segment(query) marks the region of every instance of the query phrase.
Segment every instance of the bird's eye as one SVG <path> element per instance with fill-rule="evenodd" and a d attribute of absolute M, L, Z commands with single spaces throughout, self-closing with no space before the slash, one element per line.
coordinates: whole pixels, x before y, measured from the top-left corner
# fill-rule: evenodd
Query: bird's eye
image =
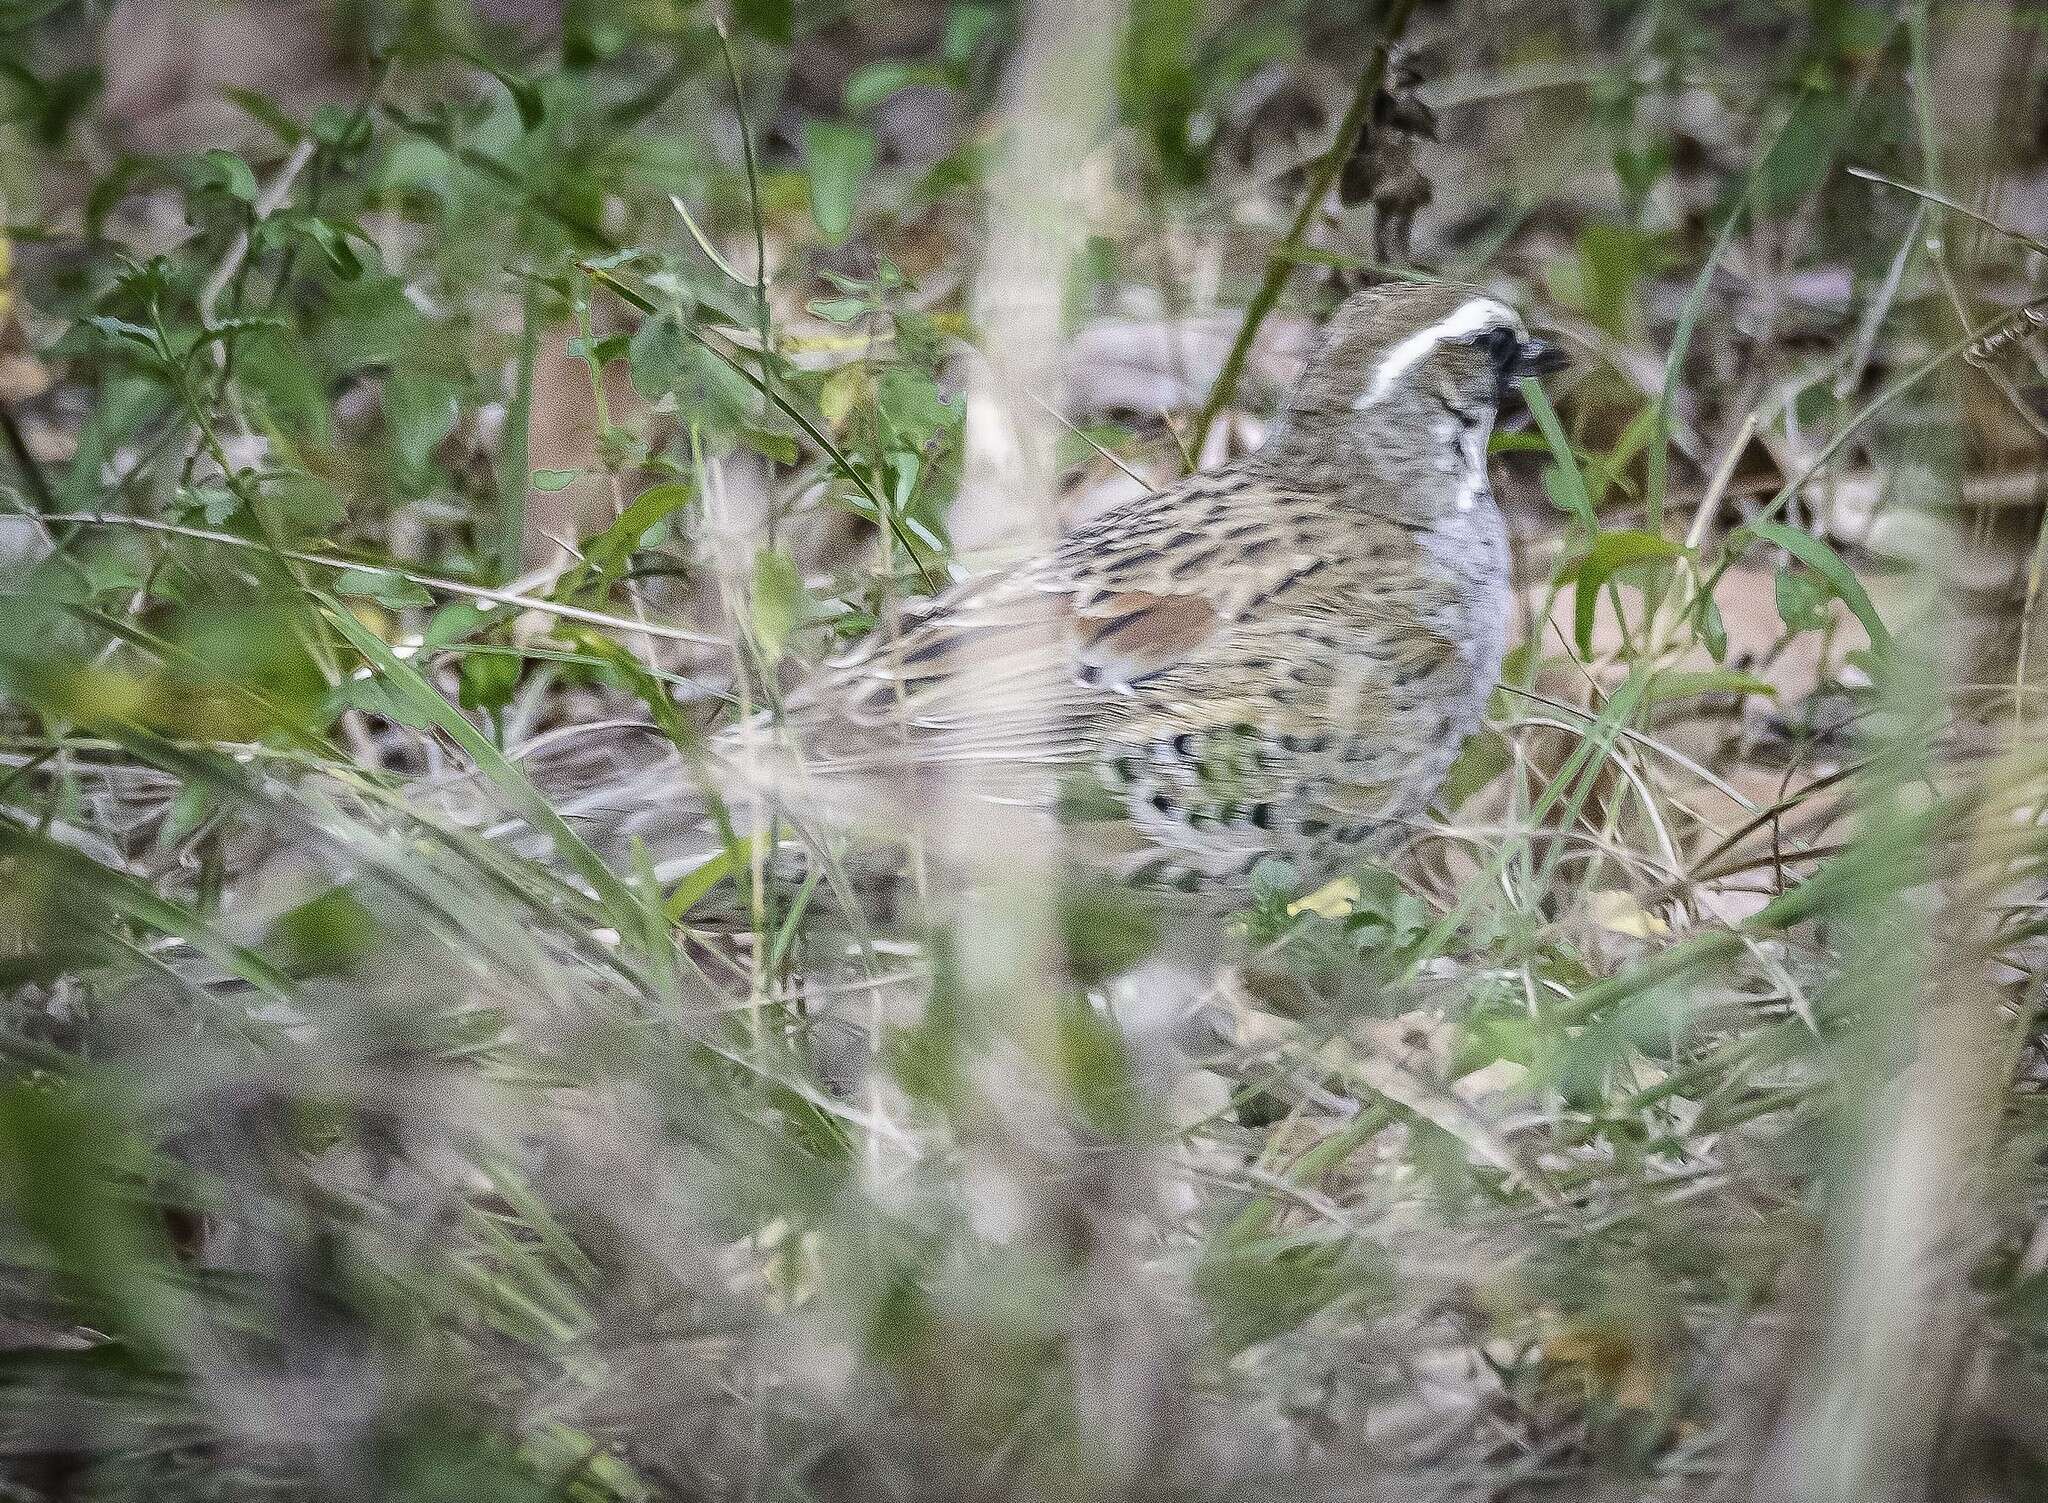
<path fill-rule="evenodd" d="M 1519 352 L 1520 342 L 1513 330 L 1506 327 L 1496 327 L 1487 331 L 1481 338 L 1481 343 L 1497 373 L 1504 377 L 1510 372 Z"/>

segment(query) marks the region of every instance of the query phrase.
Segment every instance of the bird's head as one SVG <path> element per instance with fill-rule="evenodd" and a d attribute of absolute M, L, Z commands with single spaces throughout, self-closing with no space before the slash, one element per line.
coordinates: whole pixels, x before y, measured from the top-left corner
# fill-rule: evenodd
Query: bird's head
<path fill-rule="evenodd" d="M 1338 452 L 1391 476 L 1406 476 L 1418 460 L 1435 464 L 1446 441 L 1481 454 L 1501 403 L 1517 379 L 1554 372 L 1565 363 L 1558 345 L 1530 335 L 1514 309 L 1478 288 L 1450 283 L 1387 283 L 1351 295 L 1332 316 L 1286 409 L 1279 433 L 1284 447 Z"/>

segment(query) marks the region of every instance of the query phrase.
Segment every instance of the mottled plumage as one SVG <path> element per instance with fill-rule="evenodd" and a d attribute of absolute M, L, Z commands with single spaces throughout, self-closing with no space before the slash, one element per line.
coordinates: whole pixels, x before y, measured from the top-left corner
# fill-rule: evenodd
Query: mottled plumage
<path fill-rule="evenodd" d="M 918 604 L 894 633 L 879 633 L 793 697 L 783 724 L 813 785 L 969 767 L 976 792 L 1060 809 L 1078 854 L 1133 881 L 1191 892 L 1232 887 L 1263 855 L 1283 856 L 1309 877 L 1328 873 L 1396 833 L 1432 800 L 1464 739 L 1478 724 L 1499 671 L 1509 612 L 1509 545 L 1486 478 L 1485 452 L 1498 401 L 1513 378 L 1555 368 L 1555 349 L 1529 338 L 1510 309 L 1468 286 L 1394 284 L 1356 294 L 1337 311 L 1269 440 L 1257 453 L 1122 505 L 1073 530 L 1041 555 Z"/>

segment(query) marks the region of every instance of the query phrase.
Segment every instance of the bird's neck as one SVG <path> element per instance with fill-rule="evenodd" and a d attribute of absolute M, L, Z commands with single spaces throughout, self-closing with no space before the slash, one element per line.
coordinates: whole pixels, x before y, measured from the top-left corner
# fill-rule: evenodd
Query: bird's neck
<path fill-rule="evenodd" d="M 1281 484 L 1352 498 L 1363 508 L 1399 521 L 1432 521 L 1470 511 L 1490 496 L 1485 456 L 1494 414 L 1464 415 L 1442 402 L 1425 397 L 1380 405 L 1363 412 L 1291 413 L 1281 418 L 1256 460 Z"/>

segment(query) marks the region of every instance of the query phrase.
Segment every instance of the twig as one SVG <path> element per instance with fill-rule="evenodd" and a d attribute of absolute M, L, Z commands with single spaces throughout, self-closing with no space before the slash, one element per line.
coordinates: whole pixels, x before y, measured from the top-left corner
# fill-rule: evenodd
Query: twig
<path fill-rule="evenodd" d="M 722 17 L 716 20 L 715 27 L 738 118 L 756 254 L 755 276 L 752 285 L 757 299 L 760 328 L 759 358 L 763 383 L 764 408 L 772 405 L 771 374 L 769 363 L 771 343 L 771 316 L 766 277 L 765 231 L 758 180 L 758 165 L 742 88 L 725 21 Z M 770 538 L 772 546 L 773 529 L 771 509 Z"/>
<path fill-rule="evenodd" d="M 683 330 L 696 344 L 766 395 L 773 405 L 792 421 L 827 455 L 833 467 L 860 491 L 875 508 L 878 519 L 886 525 L 904 549 L 930 592 L 938 590 L 938 582 L 911 542 L 898 519 L 871 482 L 858 469 L 818 423 L 793 404 L 759 374 L 705 334 L 701 328 L 691 325 Z M 661 311 L 655 303 L 604 268 L 587 261 L 578 263 L 579 269 L 607 287 L 634 308 L 651 315 Z"/>
<path fill-rule="evenodd" d="M 758 359 L 764 416 L 775 409 L 772 363 L 772 312 L 767 283 L 764 218 L 762 212 L 757 160 L 741 82 L 724 18 L 719 16 L 714 24 L 738 119 L 756 255 L 753 289 L 757 306 L 759 341 Z M 764 534 L 765 546 L 772 551 L 776 545 L 780 504 L 771 486 L 767 501 Z"/>
<path fill-rule="evenodd" d="M 39 461 L 29 447 L 10 405 L 0 396 L 0 432 L 4 437 L 9 452 L 40 512 L 49 513 L 56 509 L 55 494 Z"/>
<path fill-rule="evenodd" d="M 1151 491 L 1158 489 L 1155 485 L 1129 466 L 1117 455 L 1036 393 L 1026 391 L 1027 397 L 1046 414 L 1106 459 L 1126 476 Z"/>
<path fill-rule="evenodd" d="M 620 243 L 597 225 L 585 220 L 550 196 L 535 192 L 521 173 L 489 153 L 458 141 L 447 124 L 426 116 L 415 115 L 388 102 L 377 105 L 377 113 L 400 130 L 439 146 L 461 163 L 506 189 L 520 204 L 542 215 L 604 253 L 620 251 Z"/>
<path fill-rule="evenodd" d="M 1377 43 L 1367 62 L 1329 151 L 1317 163 L 1298 211 L 1285 237 L 1270 255 L 1263 281 L 1248 306 L 1241 327 L 1197 420 L 1190 450 L 1199 457 L 1219 411 L 1233 398 L 1256 333 L 1274 306 L 1303 248 L 1307 233 L 1343 166 L 1356 145 L 1386 76 L 1392 51 L 1402 36 L 1416 0 L 1390 0 Z"/>
<path fill-rule="evenodd" d="M 197 303 L 202 325 L 213 326 L 215 307 L 221 295 L 242 265 L 250 249 L 252 230 L 268 218 L 283 202 L 300 173 L 312 159 L 318 144 L 310 133 L 301 137 L 284 164 L 261 191 L 251 207 L 248 224 L 238 231 L 226 254 L 205 283 Z"/>
<path fill-rule="evenodd" d="M 1989 215 L 1963 204 L 1944 194 L 1929 188 L 1905 182 L 1859 166 L 1851 165 L 1846 170 L 1853 176 L 1907 193 L 1921 200 L 1960 214 L 2037 253 L 2048 254 L 2048 243 Z"/>
<path fill-rule="evenodd" d="M 400 578 L 428 590 L 539 613 L 629 633 L 640 633 L 693 645 L 722 648 L 728 644 L 711 634 L 634 620 L 506 590 L 494 589 L 386 565 L 283 548 L 233 534 L 130 515 L 76 512 L 51 515 L 45 519 L 52 524 L 137 529 L 263 552 L 307 565 L 339 570 L 357 570 Z"/>
<path fill-rule="evenodd" d="M 743 276 L 725 260 L 696 222 L 680 194 L 670 194 L 670 202 L 698 247 L 722 274 L 741 288 L 752 291 L 756 284 Z"/>

